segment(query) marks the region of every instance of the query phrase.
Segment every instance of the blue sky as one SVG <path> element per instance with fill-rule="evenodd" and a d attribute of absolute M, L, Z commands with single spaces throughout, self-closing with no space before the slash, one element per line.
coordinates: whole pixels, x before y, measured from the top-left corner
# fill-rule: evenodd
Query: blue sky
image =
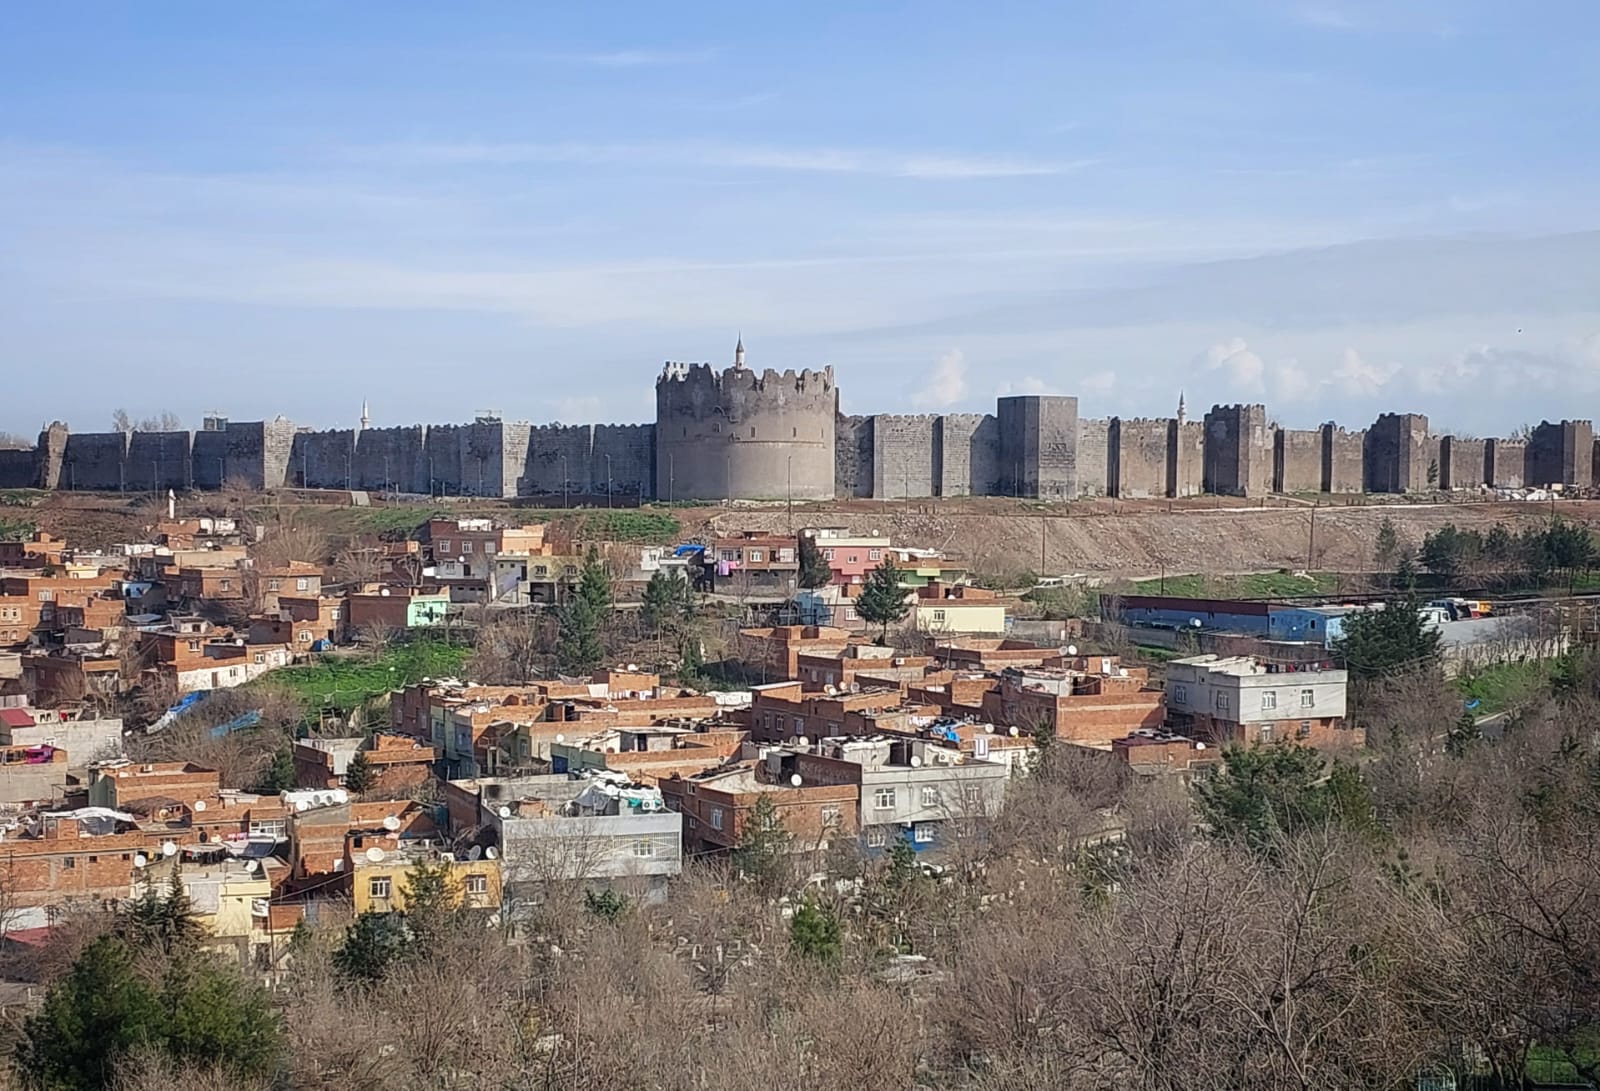
<path fill-rule="evenodd" d="M 192 426 L 206 409 L 349 426 L 366 397 L 379 424 L 463 419 L 486 407 L 534 421 L 650 420 L 654 377 L 664 359 L 728 360 L 742 330 L 753 367 L 835 366 L 847 412 L 978 410 L 1007 390 L 1077 393 L 1085 415 L 1169 413 L 1181 387 L 1191 406 L 1259 399 L 1284 423 L 1367 422 L 1381 408 L 1428 411 L 1436 426 L 1486 433 L 1545 415 L 1592 415 L 1581 400 L 1600 391 L 1600 148 L 1600 8 L 1586 0 L 1517 5 L 1459 0 L 1166 0 L 1146 3 L 836 4 L 96 4 L 14 6 L 0 43 L 0 429 L 30 432 L 50 417 L 101 429 L 118 405 L 139 416 L 170 408 Z"/>

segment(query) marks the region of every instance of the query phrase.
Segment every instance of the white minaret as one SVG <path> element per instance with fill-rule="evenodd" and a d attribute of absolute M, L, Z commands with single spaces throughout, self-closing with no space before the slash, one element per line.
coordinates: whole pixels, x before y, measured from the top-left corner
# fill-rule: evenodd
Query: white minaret
<path fill-rule="evenodd" d="M 169 521 L 175 520 L 175 492 L 170 487 L 168 491 L 167 505 L 168 517 Z"/>
<path fill-rule="evenodd" d="M 360 429 L 365 430 L 369 428 L 370 424 L 370 416 L 367 402 L 364 398 L 362 406 L 360 418 Z"/>
<path fill-rule="evenodd" d="M 745 350 L 742 341 L 742 332 L 739 336 L 736 346 L 734 364 L 735 369 L 743 369 L 745 366 Z"/>
<path fill-rule="evenodd" d="M 1180 390 L 1180 397 L 1177 408 L 1176 421 L 1181 426 L 1186 420 L 1186 409 L 1184 395 Z"/>

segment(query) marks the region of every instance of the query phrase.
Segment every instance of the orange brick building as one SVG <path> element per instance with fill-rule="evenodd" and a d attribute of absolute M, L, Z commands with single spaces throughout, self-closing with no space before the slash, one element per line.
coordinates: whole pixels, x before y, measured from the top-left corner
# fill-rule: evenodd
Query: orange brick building
<path fill-rule="evenodd" d="M 724 853 L 737 845 L 754 806 L 764 796 L 770 799 L 795 851 L 817 849 L 833 836 L 855 837 L 859 831 L 858 813 L 859 789 L 855 784 L 801 786 L 767 783 L 755 762 L 681 778 L 668 778 L 657 783 L 667 808 L 684 814 L 683 838 L 685 854 Z"/>

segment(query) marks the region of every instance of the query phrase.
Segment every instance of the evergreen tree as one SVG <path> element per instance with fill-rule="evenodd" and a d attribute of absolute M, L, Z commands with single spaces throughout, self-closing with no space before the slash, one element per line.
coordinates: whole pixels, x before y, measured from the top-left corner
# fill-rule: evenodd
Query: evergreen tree
<path fill-rule="evenodd" d="M 29 1084 L 45 1091 L 99 1091 L 112 1086 L 126 1056 L 140 1048 L 156 1048 L 179 1062 L 218 1063 L 239 1080 L 266 1078 L 277 1069 L 283 1049 L 281 1025 L 263 989 L 217 959 L 193 950 L 180 950 L 167 961 L 158 983 L 135 968 L 135 952 L 116 935 L 104 935 L 81 953 L 66 976 L 52 988 L 39 1012 L 27 1020 L 16 1052 L 17 1066 Z"/>
<path fill-rule="evenodd" d="M 366 911 L 347 927 L 342 943 L 333 953 L 334 968 L 345 981 L 357 984 L 371 984 L 382 980 L 393 966 L 412 954 L 414 947 L 413 938 L 403 918 L 397 914 Z"/>
<path fill-rule="evenodd" d="M 280 1021 L 264 988 L 212 957 L 190 954 L 172 960 L 163 978 L 162 1001 L 166 1014 L 165 1049 L 176 1057 L 197 1062 L 220 1062 L 235 1075 L 265 1076 L 276 1068 L 283 1051 Z"/>
<path fill-rule="evenodd" d="M 452 882 L 451 870 L 447 862 L 420 862 L 408 872 L 402 884 L 405 924 L 418 943 L 425 949 L 436 941 L 456 924 L 462 912 L 460 893 Z"/>
<path fill-rule="evenodd" d="M 1326 820 L 1329 802 L 1318 784 L 1322 774 L 1322 763 L 1316 750 L 1278 743 L 1271 746 L 1227 749 L 1221 769 L 1211 778 L 1198 784 L 1200 813 L 1216 837 L 1242 840 L 1259 848 L 1267 848 L 1278 835 L 1295 833 Z"/>
<path fill-rule="evenodd" d="M 746 818 L 733 854 L 733 861 L 736 871 L 770 897 L 779 895 L 786 886 L 791 872 L 790 850 L 791 838 L 784 826 L 770 793 L 762 793 Z"/>
<path fill-rule="evenodd" d="M 683 612 L 685 603 L 689 598 L 686 581 L 681 577 L 659 570 L 652 575 L 643 592 L 641 614 L 644 621 L 648 627 L 658 633 L 668 626 Z"/>
<path fill-rule="evenodd" d="M 1332 649 L 1343 661 L 1352 679 L 1371 680 L 1406 670 L 1423 670 L 1436 666 L 1441 638 L 1438 630 L 1428 628 L 1415 596 L 1389 601 L 1382 609 L 1356 612 L 1345 616 L 1343 634 L 1333 642 Z"/>
<path fill-rule="evenodd" d="M 294 789 L 297 785 L 292 752 L 292 744 L 286 744 L 275 751 L 270 765 L 258 786 L 258 790 L 263 794 L 275 794 Z"/>
<path fill-rule="evenodd" d="M 344 779 L 344 786 L 350 793 L 361 794 L 371 790 L 376 784 L 376 773 L 364 751 L 357 751 L 349 761 Z"/>
<path fill-rule="evenodd" d="M 602 891 L 586 890 L 584 894 L 585 909 L 592 915 L 609 923 L 615 923 L 625 916 L 630 907 L 629 898 L 607 887 Z"/>
<path fill-rule="evenodd" d="M 154 949 L 166 954 L 195 946 L 204 934 L 204 929 L 195 916 L 192 903 L 182 882 L 180 873 L 175 866 L 171 873 L 164 893 L 158 893 L 154 884 L 146 884 L 140 896 L 130 902 L 119 911 L 114 930 L 118 936 L 137 949 Z"/>
<path fill-rule="evenodd" d="M 891 557 L 885 556 L 882 562 L 869 575 L 855 604 L 857 613 L 862 619 L 881 626 L 880 642 L 886 642 L 888 626 L 905 618 L 909 611 L 905 588 L 901 586 L 901 573 Z"/>
<path fill-rule="evenodd" d="M 556 653 L 559 669 L 565 674 L 588 675 L 600 666 L 606 655 L 599 631 L 599 613 L 582 596 L 574 596 L 558 613 L 558 635 Z"/>
<path fill-rule="evenodd" d="M 1395 561 L 1399 550 L 1399 539 L 1394 523 L 1389 517 L 1385 516 L 1381 521 L 1374 542 L 1374 559 L 1379 568 L 1386 568 Z"/>
<path fill-rule="evenodd" d="M 598 617 L 611 608 L 614 601 L 612 582 L 597 548 L 591 545 L 586 554 L 577 591 L 577 597 L 587 603 Z"/>
<path fill-rule="evenodd" d="M 814 589 L 826 586 L 832 578 L 832 570 L 816 543 L 815 536 L 808 533 L 802 533 L 798 540 L 798 560 L 799 564 L 798 581 L 801 588 Z"/>
<path fill-rule="evenodd" d="M 117 937 L 106 935 L 91 943 L 73 964 L 66 977 L 51 988 L 40 1011 L 26 1021 L 16 1056 L 18 1067 L 30 1084 L 45 1091 L 99 1091 L 112 1085 L 120 1058 L 136 1048 L 160 1041 L 163 1018 L 161 1000 L 154 986 L 135 970 L 133 952 Z"/>
<path fill-rule="evenodd" d="M 842 958 L 842 929 L 837 915 L 808 897 L 795 911 L 790 922 L 790 946 L 801 957 L 827 967 L 836 967 Z"/>
<path fill-rule="evenodd" d="M 1464 710 L 1448 734 L 1446 740 L 1446 751 L 1453 756 L 1460 756 L 1468 751 L 1482 736 L 1475 716 L 1471 710 Z"/>

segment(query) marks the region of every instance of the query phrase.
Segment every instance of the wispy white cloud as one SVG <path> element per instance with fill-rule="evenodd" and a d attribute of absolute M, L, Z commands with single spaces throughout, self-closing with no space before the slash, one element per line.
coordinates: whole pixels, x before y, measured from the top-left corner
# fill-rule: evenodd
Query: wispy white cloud
<path fill-rule="evenodd" d="M 967 365 L 964 355 L 960 349 L 952 349 L 941 356 L 927 376 L 924 385 L 912 395 L 912 403 L 915 408 L 926 410 L 945 409 L 958 404 L 966 398 L 968 392 Z"/>
<path fill-rule="evenodd" d="M 1214 344 L 1195 359 L 1195 365 L 1209 371 L 1220 371 L 1225 377 L 1230 389 L 1249 394 L 1258 394 L 1264 391 L 1265 364 L 1261 357 L 1251 349 L 1243 338 L 1236 336 Z"/>
<path fill-rule="evenodd" d="M 503 166 L 533 164 L 686 166 L 702 168 L 866 175 L 939 180 L 954 180 L 1062 175 L 1092 165 L 1095 160 L 1047 161 L 995 156 L 892 152 L 844 148 L 763 146 L 684 140 L 604 143 L 534 143 L 510 142 L 397 144 L 353 149 L 347 154 L 354 160 L 415 166 Z"/>
<path fill-rule="evenodd" d="M 585 52 L 556 52 L 539 54 L 540 58 L 549 62 L 606 68 L 624 68 L 687 65 L 708 62 L 716 56 L 716 49 L 707 47 L 695 49 L 625 49 Z"/>
<path fill-rule="evenodd" d="M 996 398 L 1016 395 L 1056 395 L 1064 393 L 1059 387 L 1036 376 L 1028 375 L 1016 379 L 1004 381 L 996 390 Z"/>

